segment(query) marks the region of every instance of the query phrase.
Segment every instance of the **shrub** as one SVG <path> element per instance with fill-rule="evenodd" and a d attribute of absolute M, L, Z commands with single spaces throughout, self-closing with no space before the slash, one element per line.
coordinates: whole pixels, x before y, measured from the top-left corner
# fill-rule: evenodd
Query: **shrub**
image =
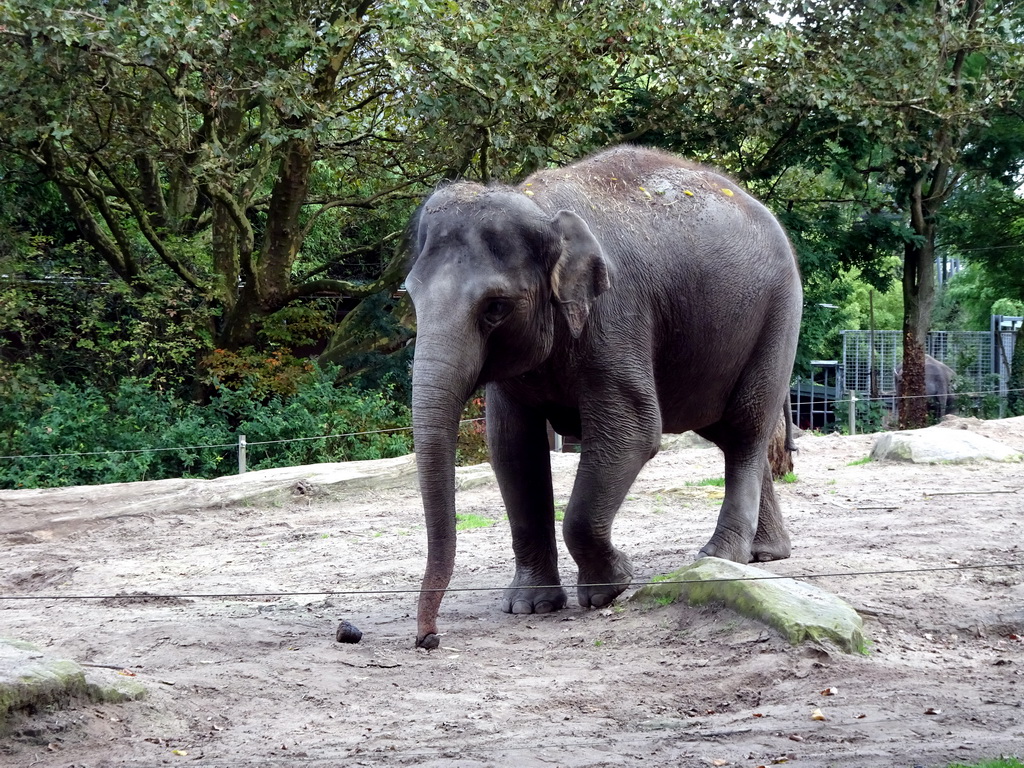
<path fill-rule="evenodd" d="M 0 378 L 0 399 L 9 404 L 0 414 L 0 488 L 50 487 L 183 477 L 215 477 L 237 471 L 236 448 L 239 433 L 252 443 L 247 464 L 253 469 L 321 462 L 380 458 L 408 453 L 412 446 L 408 407 L 388 398 L 388 391 L 366 392 L 333 385 L 335 371 L 315 369 L 296 388 L 295 393 L 259 397 L 250 382 L 243 381 L 236 389 L 216 384 L 210 403 L 202 405 L 182 400 L 149 379 L 125 378 L 110 393 L 93 386 L 28 382 L 11 372 Z"/>
<path fill-rule="evenodd" d="M 858 397 L 856 405 L 856 417 L 855 421 L 858 434 L 872 433 L 882 431 L 888 428 L 893 419 L 888 403 L 884 400 L 871 400 L 866 398 Z M 837 400 L 834 407 L 835 417 L 835 426 L 844 434 L 849 433 L 849 419 L 850 403 L 848 395 L 841 399 Z"/>
<path fill-rule="evenodd" d="M 470 399 L 462 413 L 456 449 L 456 463 L 461 466 L 479 464 L 489 461 L 489 452 L 486 438 L 485 405 L 482 391 L 478 391 Z"/>

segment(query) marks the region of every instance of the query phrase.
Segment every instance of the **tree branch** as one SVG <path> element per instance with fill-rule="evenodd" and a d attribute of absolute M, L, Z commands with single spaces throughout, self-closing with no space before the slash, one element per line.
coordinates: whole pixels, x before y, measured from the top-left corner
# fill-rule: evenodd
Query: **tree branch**
<path fill-rule="evenodd" d="M 370 283 L 358 283 L 350 281 L 329 279 L 314 280 L 295 287 L 287 296 L 286 301 L 290 301 L 303 297 L 321 294 L 330 295 L 343 295 L 359 298 L 364 298 L 384 290 L 393 289 L 401 283 L 404 272 L 404 253 L 398 251 L 382 274 L 380 278 Z"/>
<path fill-rule="evenodd" d="M 253 255 L 255 251 L 255 235 L 251 225 L 245 213 L 240 207 L 237 200 L 225 189 L 216 183 L 210 183 L 206 188 L 207 193 L 215 200 L 223 205 L 242 238 L 241 247 L 242 266 L 250 276 L 255 274 L 255 266 L 253 260 Z"/>
<path fill-rule="evenodd" d="M 302 284 L 308 281 L 315 276 L 326 271 L 336 264 L 341 264 L 353 257 L 377 252 L 390 242 L 402 235 L 401 230 L 390 233 L 373 244 L 357 247 L 335 257 L 328 262 L 297 277 L 295 282 Z"/>
<path fill-rule="evenodd" d="M 134 193 L 125 186 L 117 174 L 110 169 L 99 157 L 94 157 L 90 160 L 101 170 L 111 183 L 119 196 L 127 204 L 143 235 L 164 263 L 177 275 L 191 287 L 201 291 L 207 286 L 175 256 L 171 253 L 152 225 L 149 215 Z M 130 253 L 130 246 L 126 245 L 125 251 Z"/>
<path fill-rule="evenodd" d="M 321 207 L 312 213 L 302 230 L 300 237 L 300 242 L 304 240 L 312 230 L 318 218 L 331 209 L 340 207 L 369 209 L 373 207 L 383 198 L 395 199 L 401 196 L 394 194 L 415 184 L 423 183 L 431 174 L 423 174 L 406 180 L 379 191 L 366 198 L 354 198 L 338 199 L 319 203 Z M 317 204 L 317 201 L 308 201 L 307 204 Z"/>

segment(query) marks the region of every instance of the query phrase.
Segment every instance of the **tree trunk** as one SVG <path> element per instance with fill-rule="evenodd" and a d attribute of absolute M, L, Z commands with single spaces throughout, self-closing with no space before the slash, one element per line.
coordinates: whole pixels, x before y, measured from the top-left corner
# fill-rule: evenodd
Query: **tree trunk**
<path fill-rule="evenodd" d="M 918 171 L 911 177 L 909 193 L 910 222 L 915 238 L 905 244 L 903 284 L 903 337 L 904 351 L 902 377 L 902 399 L 899 406 L 900 426 L 905 429 L 919 428 L 927 425 L 927 404 L 925 384 L 925 365 L 926 343 L 935 295 L 935 266 L 934 262 L 936 230 L 935 217 L 949 191 L 947 184 L 949 169 L 947 164 L 939 162 L 927 170 Z M 926 191 L 925 186 L 926 179 L 931 180 Z"/>
<path fill-rule="evenodd" d="M 787 414 L 783 414 L 778 419 L 775 430 L 769 443 L 768 456 L 772 477 L 777 480 L 794 470 L 792 454 L 787 447 L 787 430 L 786 419 L 791 417 Z"/>
<path fill-rule="evenodd" d="M 1016 333 L 1014 350 L 1010 365 L 1010 371 L 1008 383 L 1008 410 L 1010 415 L 1024 415 L 1024 325 L 1023 323 Z"/>

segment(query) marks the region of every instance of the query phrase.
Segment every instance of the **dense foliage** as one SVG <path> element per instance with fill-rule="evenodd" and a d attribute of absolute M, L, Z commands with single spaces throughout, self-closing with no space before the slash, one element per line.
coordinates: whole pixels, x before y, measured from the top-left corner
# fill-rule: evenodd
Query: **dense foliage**
<path fill-rule="evenodd" d="M 197 424 L 232 392 L 281 413 L 327 381 L 313 359 L 373 414 L 382 392 L 405 403 L 415 321 L 402 291 L 402 233 L 418 199 L 442 178 L 514 179 L 620 140 L 660 146 L 724 167 L 765 200 L 788 228 L 800 260 L 807 303 L 796 371 L 806 377 L 810 359 L 837 357 L 841 328 L 896 327 L 904 331 L 906 391 L 918 391 L 924 334 L 933 321 L 942 327 L 987 327 L 987 314 L 1024 309 L 1024 221 L 1019 190 L 1024 157 L 1024 8 L 1008 0 L 810 2 L 669 0 L 377 1 L 324 5 L 311 0 L 131 2 L 12 0 L 0 6 L 0 379 L 8 436 L 16 420 L 25 435 L 60 393 L 119 412 L 118 402 L 149 403 L 165 423 Z M 218 443 L 248 417 L 240 413 L 196 432 Z M 968 266 L 935 295 L 934 264 Z M 215 471 L 197 458 L 152 473 Z"/>
<path fill-rule="evenodd" d="M 218 386 L 209 402 L 200 406 L 162 390 L 150 379 L 126 378 L 112 388 L 40 382 L 31 389 L 0 381 L 0 391 L 7 406 L 0 412 L 0 488 L 42 487 L 149 480 L 177 477 L 213 477 L 237 472 L 238 434 L 246 435 L 248 470 L 322 462 L 381 458 L 409 453 L 412 444 L 409 411 L 386 390 L 370 393 L 335 386 L 331 371 L 312 373 L 296 386 L 293 393 L 258 397 L 250 381 L 232 389 Z"/>

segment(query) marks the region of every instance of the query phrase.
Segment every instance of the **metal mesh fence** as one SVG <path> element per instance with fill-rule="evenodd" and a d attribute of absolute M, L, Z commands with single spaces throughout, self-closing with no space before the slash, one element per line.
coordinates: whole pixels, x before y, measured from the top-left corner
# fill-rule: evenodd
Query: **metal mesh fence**
<path fill-rule="evenodd" d="M 1013 349 L 1014 333 L 1008 332 L 934 331 L 927 336 L 926 352 L 952 368 L 957 374 L 957 390 L 963 392 L 976 392 L 989 391 L 1000 386 L 1005 391 Z M 845 389 L 869 396 L 873 389 L 880 395 L 892 394 L 895 390 L 894 370 L 902 364 L 902 332 L 887 330 L 875 331 L 843 330 L 843 368 Z M 872 388 L 872 375 L 876 379 Z"/>
<path fill-rule="evenodd" d="M 1012 331 L 997 331 L 994 335 L 994 351 L 997 369 L 999 373 L 999 384 L 1000 396 L 1006 396 L 1010 374 L 1010 364 L 1013 358 L 1015 349 L 1016 333 Z"/>

